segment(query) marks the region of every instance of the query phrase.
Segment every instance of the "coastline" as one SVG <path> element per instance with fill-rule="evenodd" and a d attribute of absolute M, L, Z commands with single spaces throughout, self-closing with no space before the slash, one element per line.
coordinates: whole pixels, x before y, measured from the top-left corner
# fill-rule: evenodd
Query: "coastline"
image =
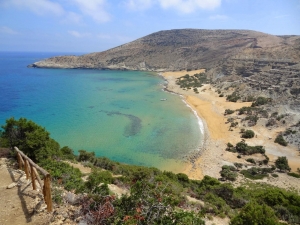
<path fill-rule="evenodd" d="M 226 101 L 226 98 L 221 98 L 210 84 L 206 84 L 199 88 L 199 94 L 194 93 L 193 90 L 183 90 L 175 83 L 176 78 L 186 75 L 184 74 L 194 75 L 195 73 L 204 72 L 204 68 L 203 70 L 189 71 L 163 72 L 158 74 L 168 82 L 165 88 L 166 91 L 182 96 L 183 100 L 202 121 L 204 133 L 203 144 L 199 150 L 191 153 L 188 158 L 188 162 L 186 167 L 182 169 L 182 172 L 188 175 L 192 179 L 202 179 L 204 175 L 208 175 L 217 178 L 221 177 L 219 173 L 223 165 L 231 165 L 235 162 L 245 163 L 245 159 L 238 159 L 235 154 L 224 150 L 228 142 L 235 144 L 241 140 L 240 133 L 240 129 L 233 129 L 233 131 L 229 131 L 229 124 L 226 123 L 227 119 L 224 115 L 225 108 L 235 110 L 245 106 L 250 106 L 252 102 L 241 102 L 235 103 Z M 274 162 L 278 156 L 282 156 L 281 146 L 273 142 L 277 131 L 270 131 L 263 126 L 252 127 L 258 137 L 246 141 L 251 145 L 263 145 L 266 149 L 266 153 L 270 158 L 270 162 Z M 292 172 L 296 170 L 297 166 L 299 167 L 299 157 L 295 157 L 298 150 L 288 147 L 286 152 Z M 291 178 L 288 175 L 287 180 Z"/>

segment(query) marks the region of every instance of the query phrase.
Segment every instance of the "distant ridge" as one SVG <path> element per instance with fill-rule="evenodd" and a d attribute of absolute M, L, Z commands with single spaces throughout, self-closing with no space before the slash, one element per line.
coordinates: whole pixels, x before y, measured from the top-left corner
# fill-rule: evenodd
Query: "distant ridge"
<path fill-rule="evenodd" d="M 213 30 L 191 29 L 176 29 L 156 32 L 126 44 L 101 52 L 93 53 L 80 56 L 60 56 L 33 63 L 28 67 L 59 68 L 80 68 L 103 69 L 134 70 L 161 71 L 188 70 L 204 68 L 208 69 L 213 68 L 225 62 L 229 59 L 242 59 L 285 60 L 293 62 L 299 62 L 300 56 L 299 52 L 300 40 L 300 36 L 275 36 L 255 31 L 245 30 Z"/>

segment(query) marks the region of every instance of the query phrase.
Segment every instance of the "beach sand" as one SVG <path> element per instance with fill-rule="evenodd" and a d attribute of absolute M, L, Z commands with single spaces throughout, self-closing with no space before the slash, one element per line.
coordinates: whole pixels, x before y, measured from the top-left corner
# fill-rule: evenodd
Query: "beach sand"
<path fill-rule="evenodd" d="M 235 162 L 245 163 L 245 159 L 238 159 L 235 153 L 225 151 L 227 142 L 235 144 L 241 140 L 240 128 L 236 128 L 229 132 L 230 123 L 226 123 L 227 119 L 224 115 L 225 109 L 229 109 L 233 110 L 238 109 L 244 106 L 251 106 L 250 102 L 235 103 L 226 101 L 226 97 L 219 97 L 217 93 L 210 84 L 206 84 L 198 89 L 199 94 L 195 94 L 193 90 L 182 90 L 175 82 L 177 78 L 187 74 L 192 75 L 196 73 L 206 72 L 203 70 L 189 71 L 165 72 L 160 74 L 168 81 L 167 90 L 182 95 L 187 104 L 194 110 L 203 121 L 205 132 L 204 136 L 205 141 L 198 155 L 192 157 L 189 164 L 182 170 L 192 179 L 202 179 L 205 174 L 216 178 L 220 177 L 219 173 L 223 165 L 231 165 Z M 300 167 L 300 156 L 295 147 L 286 147 L 282 151 L 283 147 L 275 143 L 274 140 L 277 134 L 278 130 L 269 130 L 264 126 L 257 125 L 250 128 L 257 134 L 256 137 L 246 141 L 250 145 L 263 145 L 266 149 L 266 153 L 270 158 L 270 162 L 274 162 L 278 156 L 286 155 L 289 161 L 289 164 L 293 171 Z"/>

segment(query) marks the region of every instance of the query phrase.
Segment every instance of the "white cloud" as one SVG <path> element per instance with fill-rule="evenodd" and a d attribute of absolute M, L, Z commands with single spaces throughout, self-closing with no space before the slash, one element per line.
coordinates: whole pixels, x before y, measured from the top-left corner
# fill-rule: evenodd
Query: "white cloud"
<path fill-rule="evenodd" d="M 23 9 L 27 9 L 39 15 L 50 14 L 60 15 L 64 14 L 64 10 L 62 6 L 60 4 L 47 0 L 4 0 L 2 3 L 2 5 L 7 6 L 14 6 Z"/>
<path fill-rule="evenodd" d="M 109 39 L 112 37 L 110 35 L 104 34 L 99 34 L 96 36 L 100 39 Z"/>
<path fill-rule="evenodd" d="M 18 32 L 10 28 L 5 26 L 1 26 L 0 29 L 0 33 L 9 34 L 14 34 L 12 35 L 19 34 Z"/>
<path fill-rule="evenodd" d="M 81 24 L 82 22 L 82 16 L 76 13 L 72 12 L 67 12 L 64 19 L 61 21 L 64 23 L 72 23 Z"/>
<path fill-rule="evenodd" d="M 191 13 L 197 10 L 198 9 L 211 10 L 216 8 L 220 6 L 221 4 L 221 0 L 158 0 L 162 8 L 166 9 L 171 8 L 173 8 L 182 13 Z"/>
<path fill-rule="evenodd" d="M 166 9 L 174 9 L 181 13 L 191 13 L 199 9 L 210 10 L 214 9 L 220 6 L 222 0 L 125 0 L 125 5 L 129 8 L 135 10 L 142 10 L 150 8 L 153 5 L 158 4 L 161 8 Z"/>
<path fill-rule="evenodd" d="M 106 12 L 105 8 L 106 4 L 106 0 L 75 0 L 71 1 L 74 2 L 77 6 L 80 11 L 81 11 L 85 14 L 93 18 L 96 22 L 100 22 L 101 23 L 109 21 L 111 16 Z"/>
<path fill-rule="evenodd" d="M 79 38 L 88 37 L 92 35 L 89 33 L 81 33 L 77 31 L 71 30 L 69 30 L 68 33 L 73 36 Z"/>
<path fill-rule="evenodd" d="M 214 16 L 210 16 L 209 19 L 212 20 L 224 20 L 228 19 L 228 16 L 224 15 L 212 15 Z"/>
<path fill-rule="evenodd" d="M 77 23 L 81 22 L 82 18 L 82 14 L 92 17 L 94 21 L 102 23 L 109 21 L 111 16 L 109 14 L 106 10 L 107 0 L 67 0 L 55 2 L 50 0 L 0 0 L 0 6 L 10 7 L 14 7 L 33 12 L 39 15 L 54 15 L 63 17 L 62 22 L 73 22 Z M 74 12 L 68 11 L 66 7 L 66 3 L 75 5 L 80 14 Z M 60 2 L 61 4 L 57 3 Z"/>
<path fill-rule="evenodd" d="M 153 0 L 128 0 L 125 2 L 125 6 L 131 10 L 144 10 L 150 8 L 154 2 Z"/>

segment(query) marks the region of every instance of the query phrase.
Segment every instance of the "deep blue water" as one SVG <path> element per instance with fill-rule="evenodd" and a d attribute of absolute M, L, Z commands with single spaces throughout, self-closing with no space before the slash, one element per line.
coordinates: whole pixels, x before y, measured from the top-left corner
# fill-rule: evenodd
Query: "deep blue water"
<path fill-rule="evenodd" d="M 76 152 L 81 149 L 95 151 L 97 156 L 105 156 L 117 161 L 133 164 L 157 167 L 163 169 L 173 169 L 181 166 L 179 160 L 190 151 L 197 149 L 201 141 L 201 136 L 197 119 L 190 109 L 184 104 L 179 96 L 162 91 L 163 79 L 154 73 L 133 71 L 110 71 L 74 69 L 41 69 L 27 68 L 27 65 L 48 57 L 65 54 L 59 53 L 14 53 L 0 52 L 0 124 L 4 124 L 6 119 L 12 117 L 18 118 L 23 117 L 32 120 L 45 128 L 51 133 L 51 137 L 58 141 L 61 146 L 69 146 Z M 164 97 L 168 101 L 159 101 Z"/>

